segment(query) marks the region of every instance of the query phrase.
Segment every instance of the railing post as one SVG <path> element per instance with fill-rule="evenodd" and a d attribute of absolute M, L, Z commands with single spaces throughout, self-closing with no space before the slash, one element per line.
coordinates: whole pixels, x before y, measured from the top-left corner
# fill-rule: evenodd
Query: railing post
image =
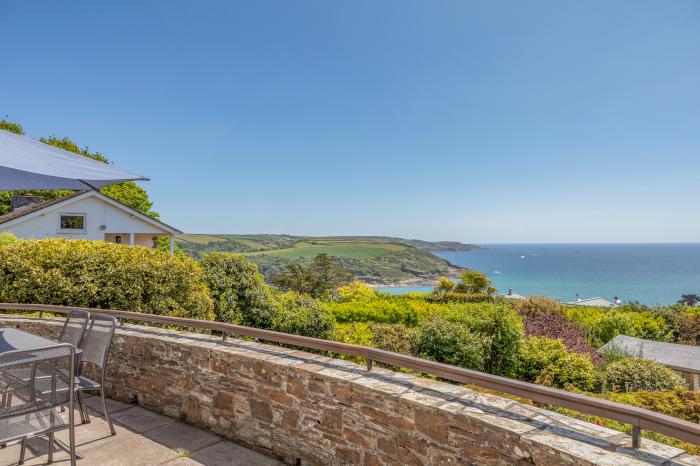
<path fill-rule="evenodd" d="M 632 448 L 635 449 L 639 449 L 641 446 L 641 429 L 639 426 L 633 425 L 632 436 Z"/>
<path fill-rule="evenodd" d="M 373 360 L 368 358 L 367 357 L 366 363 L 368 372 L 369 371 L 371 371 L 373 366 Z"/>

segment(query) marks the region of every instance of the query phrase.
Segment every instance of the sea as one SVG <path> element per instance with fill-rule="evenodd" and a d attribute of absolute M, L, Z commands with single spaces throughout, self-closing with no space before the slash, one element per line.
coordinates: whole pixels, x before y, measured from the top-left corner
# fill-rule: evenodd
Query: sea
<path fill-rule="evenodd" d="M 649 305 L 668 305 L 677 302 L 681 295 L 691 293 L 700 294 L 700 243 L 684 244 L 485 244 L 480 250 L 439 252 L 435 254 L 456 265 L 478 270 L 487 275 L 493 282 L 499 293 L 507 293 L 509 289 L 521 295 L 546 295 L 565 302 L 573 301 L 578 293 L 581 298 L 602 297 L 610 301 L 617 297 L 625 302 L 636 301 Z M 430 291 L 432 287 L 406 287 L 402 288 L 381 288 L 379 290 L 397 294 L 415 291 Z"/>

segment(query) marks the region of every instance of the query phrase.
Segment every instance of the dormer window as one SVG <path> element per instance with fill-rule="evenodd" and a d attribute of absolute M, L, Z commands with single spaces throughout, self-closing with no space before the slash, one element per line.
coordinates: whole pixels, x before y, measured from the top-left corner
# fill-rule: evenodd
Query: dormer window
<path fill-rule="evenodd" d="M 63 232 L 84 232 L 86 223 L 85 214 L 72 214 L 60 214 L 60 219 L 59 230 Z"/>

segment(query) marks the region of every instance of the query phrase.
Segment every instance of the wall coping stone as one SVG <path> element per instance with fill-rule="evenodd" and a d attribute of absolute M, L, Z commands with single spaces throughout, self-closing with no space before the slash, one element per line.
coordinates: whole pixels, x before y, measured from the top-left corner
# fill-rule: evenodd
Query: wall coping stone
<path fill-rule="evenodd" d="M 269 377 L 273 385 L 275 377 L 300 375 L 309 380 L 306 392 L 312 391 L 312 382 L 317 382 L 319 391 L 330 385 L 360 392 L 363 397 L 376 401 L 376 406 L 362 406 L 362 413 L 366 419 L 389 417 L 388 422 L 400 429 L 404 426 L 414 426 L 417 433 L 404 441 L 418 439 L 427 445 L 431 464 L 434 450 L 439 451 L 449 443 L 469 435 L 469 430 L 475 428 L 506 437 L 514 456 L 524 464 L 647 465 L 652 464 L 700 466 L 700 457 L 693 456 L 680 449 L 642 438 L 642 449 L 631 449 L 631 437 L 623 433 L 547 410 L 465 387 L 377 367 L 370 371 L 356 363 L 298 350 L 229 337 L 225 342 L 217 336 L 128 324 L 118 327 L 113 348 L 129 338 L 136 338 L 147 343 L 147 350 L 156 355 L 174 348 L 190 355 L 202 350 L 229 355 L 253 365 L 257 376 Z M 220 428 L 210 419 L 210 428 L 220 434 L 273 454 L 290 463 L 289 447 L 251 435 L 243 435 Z M 57 333 L 63 320 L 0 315 L 0 326 L 22 328 Z M 173 417 L 182 417 L 178 410 L 153 404 L 151 400 L 138 396 L 139 404 Z M 331 395 L 339 409 L 351 409 L 352 399 L 340 393 Z M 407 408 L 414 416 L 404 416 L 399 413 L 389 413 L 381 407 L 386 403 Z M 216 393 L 189 393 L 203 403 L 213 404 Z M 490 459 L 469 458 L 466 445 L 464 462 L 488 463 Z M 347 461 L 335 459 L 333 464 L 353 464 L 359 457 L 351 457 Z M 290 403 L 279 386 L 279 403 Z M 127 383 L 109 378 L 109 384 Z M 351 452 L 336 451 L 336 455 Z M 492 464 L 505 464 L 494 460 Z M 158 344 L 168 344 L 167 349 Z M 368 462 L 364 464 L 384 464 Z"/>

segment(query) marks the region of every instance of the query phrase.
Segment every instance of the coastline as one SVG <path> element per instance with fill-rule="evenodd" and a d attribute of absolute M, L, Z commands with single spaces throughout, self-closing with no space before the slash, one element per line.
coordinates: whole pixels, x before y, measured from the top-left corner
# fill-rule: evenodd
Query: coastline
<path fill-rule="evenodd" d="M 440 277 L 446 277 L 452 279 L 457 278 L 466 269 L 461 267 L 450 265 L 449 269 L 446 273 L 440 274 L 433 274 L 418 276 L 400 280 L 388 281 L 376 280 L 360 279 L 360 281 L 373 288 L 399 288 L 422 287 L 434 287 L 437 283 Z"/>

